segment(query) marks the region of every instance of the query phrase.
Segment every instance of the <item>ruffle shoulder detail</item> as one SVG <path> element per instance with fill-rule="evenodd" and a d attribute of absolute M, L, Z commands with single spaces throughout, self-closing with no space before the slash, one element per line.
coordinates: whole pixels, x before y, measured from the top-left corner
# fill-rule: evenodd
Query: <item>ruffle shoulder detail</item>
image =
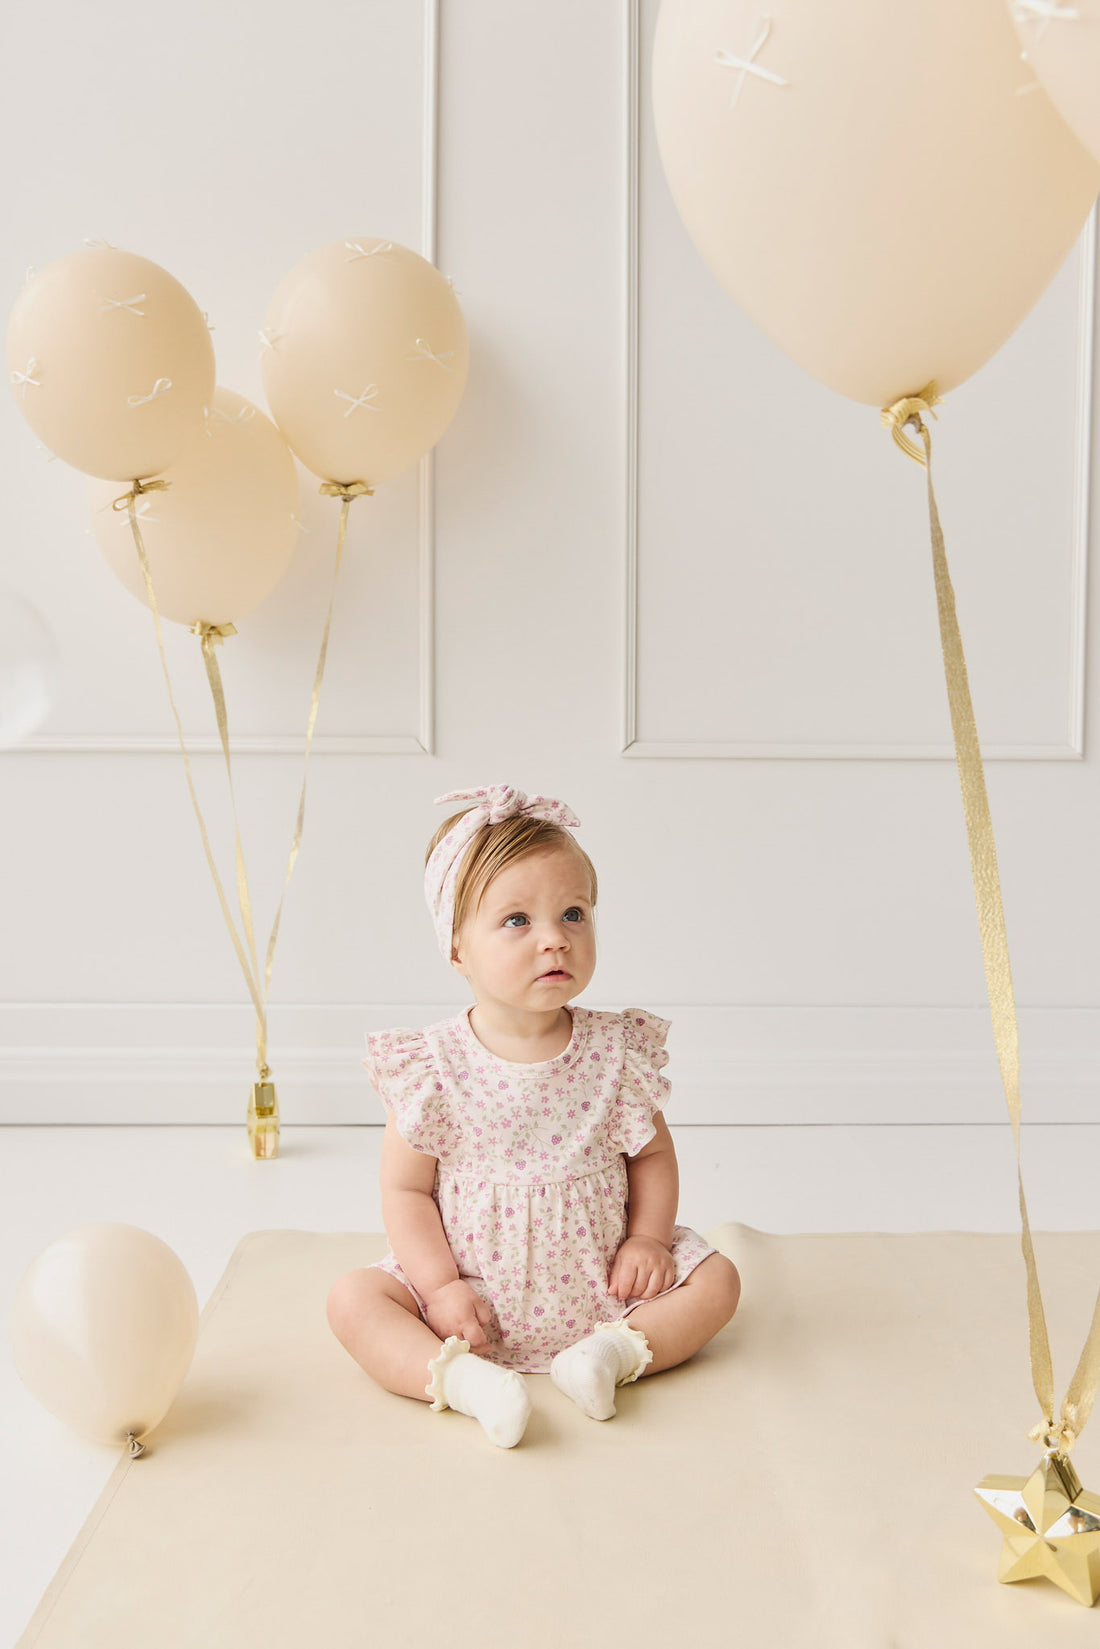
<path fill-rule="evenodd" d="M 399 1027 L 365 1034 L 367 1054 L 362 1062 L 387 1112 L 394 1115 L 399 1134 L 412 1148 L 444 1160 L 456 1150 L 459 1142 L 444 1080 L 423 1030 Z"/>
<path fill-rule="evenodd" d="M 616 1149 L 632 1157 L 654 1138 L 656 1128 L 652 1119 L 655 1112 L 663 1109 L 671 1093 L 671 1082 L 662 1073 L 669 1060 L 665 1045 L 671 1022 L 643 1009 L 630 1008 L 623 1010 L 619 1017 L 623 1028 L 624 1046 L 623 1070 L 619 1093 L 616 1097 L 614 1130 Z"/>

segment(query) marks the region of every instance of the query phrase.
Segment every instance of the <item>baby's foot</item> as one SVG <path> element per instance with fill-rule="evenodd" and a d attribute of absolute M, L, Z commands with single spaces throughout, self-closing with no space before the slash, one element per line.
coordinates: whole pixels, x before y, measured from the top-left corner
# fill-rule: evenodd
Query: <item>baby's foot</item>
<path fill-rule="evenodd" d="M 558 1353 L 551 1362 L 549 1372 L 555 1386 L 573 1400 L 586 1415 L 597 1420 L 605 1420 L 615 1415 L 614 1390 L 617 1385 L 635 1378 L 653 1358 L 642 1331 L 629 1328 L 624 1322 L 600 1325 L 591 1335 Z"/>
<path fill-rule="evenodd" d="M 522 1439 L 531 1410 L 531 1401 L 526 1381 L 517 1371 L 505 1369 L 483 1357 L 470 1352 L 468 1342 L 450 1335 L 439 1355 L 427 1365 L 433 1381 L 424 1390 L 447 1406 L 476 1419 L 492 1442 L 503 1449 L 513 1447 Z"/>

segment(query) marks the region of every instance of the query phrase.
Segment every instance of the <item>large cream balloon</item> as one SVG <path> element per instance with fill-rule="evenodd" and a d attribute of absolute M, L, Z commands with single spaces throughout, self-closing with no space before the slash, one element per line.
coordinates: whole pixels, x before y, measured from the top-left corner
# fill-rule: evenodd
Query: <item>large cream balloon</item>
<path fill-rule="evenodd" d="M 942 394 L 965 380 L 997 351 L 1033 306 L 1065 259 L 1100 189 L 1100 166 L 1077 141 L 1043 92 L 1019 93 L 1029 79 L 1003 0 L 830 0 L 771 0 L 766 19 L 754 0 L 664 0 L 657 20 L 652 67 L 653 108 L 659 150 L 674 199 L 692 240 L 715 275 L 753 321 L 807 372 L 850 398 L 882 407 L 935 381 Z"/>
<path fill-rule="evenodd" d="M 397 243 L 362 237 L 325 245 L 304 257 L 280 283 L 267 310 L 261 366 L 265 392 L 272 415 L 302 463 L 321 479 L 375 485 L 410 469 L 440 438 L 458 409 L 467 376 L 468 346 L 464 317 L 448 279 L 422 257 Z"/>
<path fill-rule="evenodd" d="M 298 470 L 285 440 L 271 420 L 239 394 L 220 387 L 215 391 L 205 432 L 162 477 L 171 486 L 141 496 L 134 502 L 160 615 L 184 624 L 233 622 L 259 604 L 283 577 L 297 543 Z M 110 567 L 135 598 L 148 605 L 147 592 L 127 510 L 111 507 L 120 494 L 117 483 L 94 481 L 87 487 L 94 532 Z"/>
<path fill-rule="evenodd" d="M 215 386 L 214 352 L 206 320 L 188 292 L 169 272 L 145 258 L 110 246 L 70 253 L 42 269 L 26 284 L 13 308 L 6 337 L 9 377 L 20 411 L 51 452 L 84 473 L 119 480 L 147 479 L 160 474 L 202 430 L 203 408 L 209 405 Z"/>
<path fill-rule="evenodd" d="M 191 1363 L 197 1338 L 199 1317 L 195 1289 L 182 1262 L 165 1242 L 147 1231 L 127 1224 L 106 1223 L 83 1226 L 54 1241 L 34 1260 L 17 1286 L 11 1310 L 11 1335 L 16 1369 L 29 1391 L 47 1410 L 84 1435 L 106 1444 L 123 1444 L 130 1432 L 139 1440 L 159 1423 L 174 1400 Z"/>
<path fill-rule="evenodd" d="M 1073 0 L 1072 5 L 1056 0 L 1006 0 L 1022 48 L 1021 57 L 1031 66 L 1040 84 L 1083 145 L 1100 162 L 1100 0 Z"/>

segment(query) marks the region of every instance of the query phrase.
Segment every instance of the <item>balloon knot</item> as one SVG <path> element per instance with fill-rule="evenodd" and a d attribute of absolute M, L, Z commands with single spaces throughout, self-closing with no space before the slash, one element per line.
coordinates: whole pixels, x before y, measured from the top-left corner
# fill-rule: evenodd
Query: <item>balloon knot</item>
<path fill-rule="evenodd" d="M 374 494 L 375 489 L 366 482 L 358 480 L 350 483 L 340 483 L 332 481 L 324 481 L 318 491 L 323 495 L 339 497 L 345 500 L 352 500 L 360 496 Z"/>
<path fill-rule="evenodd" d="M 230 623 L 219 625 L 210 624 L 204 621 L 197 621 L 191 627 L 191 633 L 200 636 L 204 645 L 219 646 L 223 644 L 224 638 L 238 633 L 234 625 Z"/>
<path fill-rule="evenodd" d="M 127 1432 L 127 1443 L 129 1455 L 133 1458 L 137 1458 L 145 1452 L 145 1445 L 139 1441 L 133 1432 Z"/>
<path fill-rule="evenodd" d="M 926 432 L 921 417 L 921 412 L 931 412 L 932 417 L 939 417 L 931 409 L 942 400 L 937 391 L 935 381 L 931 379 L 918 394 L 903 397 L 881 410 L 881 422 L 883 426 L 891 428 L 894 440 L 907 454 L 922 465 L 926 464 L 926 454 L 903 432 L 906 425 L 913 424 L 924 438 Z"/>
<path fill-rule="evenodd" d="M 154 479 L 143 482 L 138 478 L 133 483 L 130 491 L 113 500 L 112 508 L 117 511 L 127 509 L 132 501 L 138 496 L 154 490 L 165 490 L 171 486 L 171 482 L 163 479 Z"/>

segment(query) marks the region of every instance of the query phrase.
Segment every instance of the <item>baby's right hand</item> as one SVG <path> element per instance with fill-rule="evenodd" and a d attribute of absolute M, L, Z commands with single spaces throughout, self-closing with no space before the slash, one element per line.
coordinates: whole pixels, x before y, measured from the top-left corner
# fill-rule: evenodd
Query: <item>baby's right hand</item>
<path fill-rule="evenodd" d="M 428 1296 L 425 1303 L 425 1315 L 428 1326 L 444 1342 L 448 1336 L 455 1335 L 469 1342 L 471 1352 L 486 1356 L 489 1343 L 482 1326 L 491 1320 L 493 1310 L 470 1285 L 461 1279 L 456 1279 Z"/>

